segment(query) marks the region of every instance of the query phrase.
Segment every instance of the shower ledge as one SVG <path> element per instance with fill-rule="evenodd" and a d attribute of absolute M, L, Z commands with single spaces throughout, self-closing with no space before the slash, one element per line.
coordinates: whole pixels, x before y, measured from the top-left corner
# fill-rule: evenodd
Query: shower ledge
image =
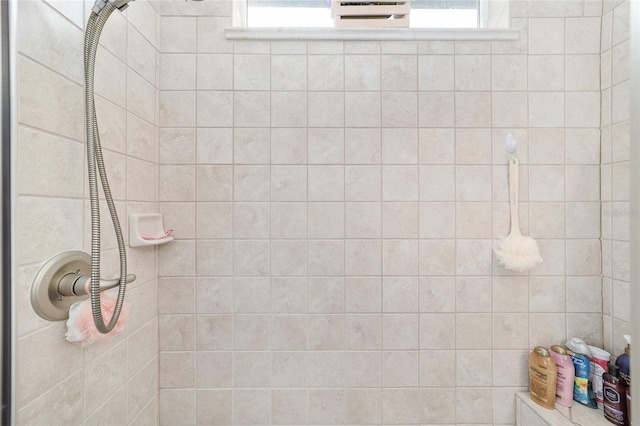
<path fill-rule="evenodd" d="M 574 403 L 572 407 L 568 408 L 557 404 L 555 410 L 550 410 L 542 407 L 531 400 L 529 392 L 516 392 L 516 402 L 517 406 L 516 415 L 516 425 L 527 426 L 570 426 L 574 425 L 583 426 L 610 426 L 613 424 L 604 419 L 603 408 L 595 409 L 589 408 L 578 403 Z"/>
<path fill-rule="evenodd" d="M 489 28 L 475 29 L 441 29 L 419 28 L 280 28 L 234 27 L 225 29 L 225 38 L 232 40 L 332 40 L 347 41 L 351 40 L 374 41 L 501 41 L 509 41 L 518 40 L 521 30 L 516 28 L 507 28 L 495 29 Z"/>

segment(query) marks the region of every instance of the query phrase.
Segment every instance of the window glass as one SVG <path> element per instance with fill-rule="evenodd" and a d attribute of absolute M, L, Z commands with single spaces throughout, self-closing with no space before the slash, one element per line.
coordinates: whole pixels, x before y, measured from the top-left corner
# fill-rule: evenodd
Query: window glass
<path fill-rule="evenodd" d="M 334 26 L 331 14 L 331 0 L 248 0 L 247 18 L 249 27 L 330 27 Z M 418 28 L 478 28 L 480 20 L 480 0 L 411 0 L 410 26 Z M 365 0 L 361 3 L 375 4 L 375 0 L 370 2 Z"/>

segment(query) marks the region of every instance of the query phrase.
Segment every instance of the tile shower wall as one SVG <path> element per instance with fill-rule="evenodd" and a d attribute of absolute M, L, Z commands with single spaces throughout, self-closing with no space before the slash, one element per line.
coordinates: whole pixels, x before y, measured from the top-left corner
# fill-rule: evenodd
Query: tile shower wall
<path fill-rule="evenodd" d="M 639 213 L 630 211 L 629 167 L 630 117 L 629 109 L 630 79 L 629 66 L 629 1 L 623 2 L 606 2 L 603 16 L 602 29 L 601 79 L 602 89 L 602 164 L 601 171 L 603 275 L 603 297 L 604 339 L 605 347 L 617 355 L 623 352 L 625 345 L 623 335 L 630 333 L 630 288 L 629 267 L 630 215 Z"/>
<path fill-rule="evenodd" d="M 21 424 L 45 425 L 60 424 L 156 424 L 158 399 L 157 284 L 155 249 L 132 249 L 128 250 L 129 270 L 139 278 L 127 291 L 127 299 L 132 306 L 127 332 L 107 342 L 85 348 L 64 341 L 65 323 L 44 321 L 34 314 L 29 304 L 29 289 L 34 276 L 45 260 L 62 251 L 74 249 L 89 251 L 90 219 L 85 170 L 83 74 L 83 27 L 92 2 L 19 1 L 17 28 L 18 109 L 16 186 L 16 340 L 16 423 Z M 97 107 L 111 186 L 122 224 L 127 229 L 127 213 L 157 211 L 156 38 L 158 14 L 148 2 L 139 0 L 124 15 L 115 12 L 105 28 L 96 71 Z M 108 215 L 103 209 L 103 277 L 117 276 L 117 249 Z"/>
<path fill-rule="evenodd" d="M 531 346 L 562 342 L 569 336 L 581 336 L 593 345 L 603 344 L 600 221 L 600 63 L 602 3 L 596 1 L 512 2 L 512 25 L 523 29 L 516 42 L 283 42 L 226 40 L 222 30 L 230 25 L 230 3 L 192 3 L 186 13 L 160 6 L 160 206 L 178 241 L 159 250 L 160 424 L 514 424 L 514 391 L 527 387 L 526 360 Z M 505 136 L 510 131 L 519 139 L 522 229 L 538 240 L 545 263 L 529 275 L 508 274 L 495 265 L 491 249 L 494 239 L 507 234 L 509 217 Z"/>

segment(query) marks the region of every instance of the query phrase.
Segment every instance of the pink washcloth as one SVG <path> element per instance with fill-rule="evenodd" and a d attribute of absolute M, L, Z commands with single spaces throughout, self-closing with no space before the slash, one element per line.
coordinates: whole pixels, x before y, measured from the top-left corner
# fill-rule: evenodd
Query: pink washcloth
<path fill-rule="evenodd" d="M 142 235 L 141 236 L 142 239 L 147 240 L 156 240 L 165 238 L 169 236 L 173 233 L 173 229 L 169 229 L 163 234 L 158 236 Z"/>
<path fill-rule="evenodd" d="M 91 302 L 88 297 L 87 299 L 74 303 L 70 308 L 66 336 L 67 340 L 71 342 L 77 342 L 82 341 L 84 346 L 97 342 L 103 341 L 124 330 L 129 317 L 130 303 L 124 301 L 118 321 L 112 331 L 106 334 L 100 333 L 94 324 L 91 307 Z M 117 299 L 107 294 L 103 293 L 101 296 L 101 307 L 104 323 L 108 324 L 113 315 Z"/>

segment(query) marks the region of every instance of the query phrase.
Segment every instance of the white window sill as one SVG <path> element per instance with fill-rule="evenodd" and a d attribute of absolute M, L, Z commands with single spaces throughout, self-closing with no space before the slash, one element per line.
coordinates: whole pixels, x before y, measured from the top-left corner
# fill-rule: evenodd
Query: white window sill
<path fill-rule="evenodd" d="M 389 41 L 422 41 L 435 40 L 458 41 L 504 41 L 515 40 L 519 38 L 520 30 L 511 28 L 497 29 L 441 29 L 419 28 L 306 28 L 257 28 L 236 27 L 225 29 L 225 38 L 232 40 L 342 40 Z"/>

